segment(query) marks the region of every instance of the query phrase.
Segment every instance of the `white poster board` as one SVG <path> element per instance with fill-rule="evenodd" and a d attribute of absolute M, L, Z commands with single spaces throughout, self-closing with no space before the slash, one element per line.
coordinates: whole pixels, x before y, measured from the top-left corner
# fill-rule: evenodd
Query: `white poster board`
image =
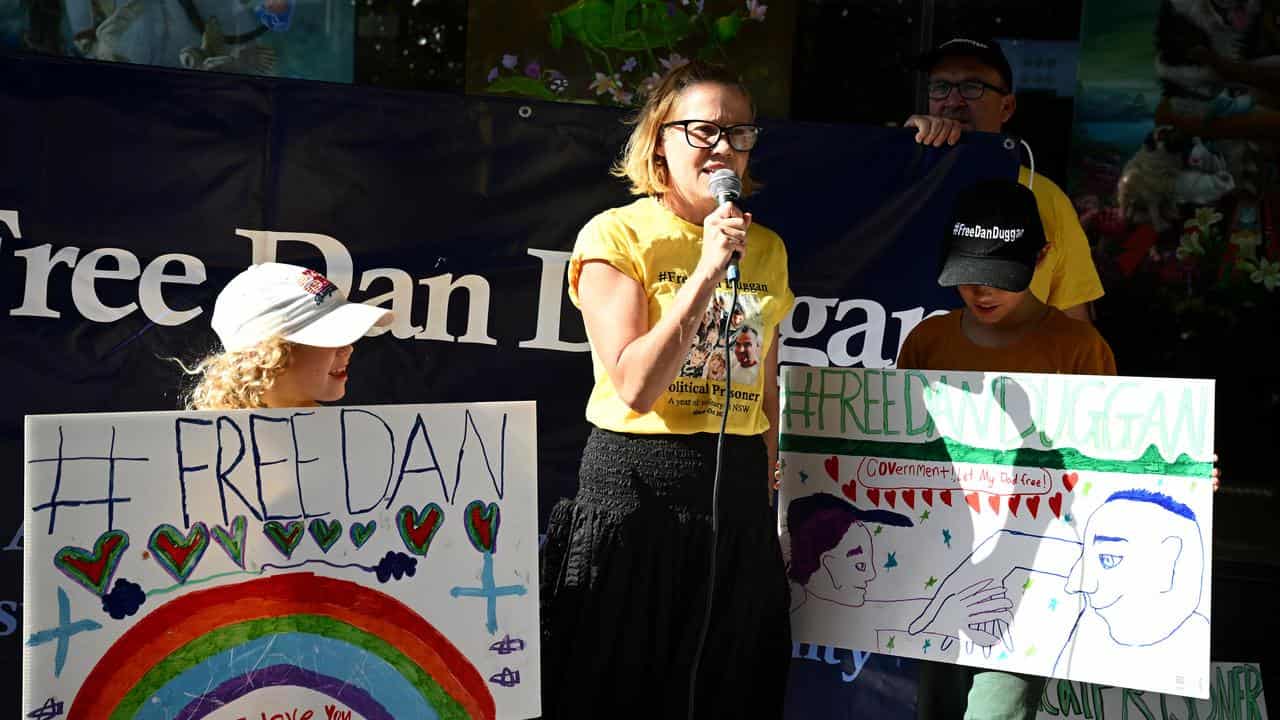
<path fill-rule="evenodd" d="M 779 523 L 793 591 L 793 640 L 1189 696 L 1208 697 L 1214 387 L 1211 381 L 1193 380 L 788 367 L 784 371 L 781 421 L 783 473 Z"/>
<path fill-rule="evenodd" d="M 1037 714 L 1038 720 L 1102 720 L 1106 718 L 1129 718 L 1151 720 L 1268 720 L 1260 665 L 1256 663 L 1216 662 L 1212 663 L 1210 698 L 1201 699 L 1054 679 L 1048 680 Z"/>
<path fill-rule="evenodd" d="M 26 421 L 23 717 L 237 719 L 528 718 L 540 715 L 536 504 L 535 407 L 530 403 L 377 406 L 280 410 L 33 416 Z"/>

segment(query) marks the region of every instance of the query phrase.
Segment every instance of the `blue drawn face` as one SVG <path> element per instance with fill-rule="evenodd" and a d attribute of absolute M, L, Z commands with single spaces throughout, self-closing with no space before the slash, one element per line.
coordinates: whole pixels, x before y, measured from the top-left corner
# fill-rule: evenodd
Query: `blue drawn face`
<path fill-rule="evenodd" d="M 811 594 L 834 603 L 856 607 L 862 606 L 866 602 L 867 586 L 876 576 L 872 535 L 868 528 L 859 522 L 851 525 L 839 544 L 822 556 L 819 570 L 814 573 L 806 587 Z"/>
<path fill-rule="evenodd" d="M 1148 502 L 1119 500 L 1103 504 L 1086 524 L 1082 556 L 1073 568 L 1067 583 L 1067 591 L 1086 594 L 1089 607 L 1105 622 L 1116 641 L 1128 645 L 1143 645 L 1166 637 L 1195 610 L 1199 598 L 1202 562 L 1198 527 L 1195 523 Z"/>

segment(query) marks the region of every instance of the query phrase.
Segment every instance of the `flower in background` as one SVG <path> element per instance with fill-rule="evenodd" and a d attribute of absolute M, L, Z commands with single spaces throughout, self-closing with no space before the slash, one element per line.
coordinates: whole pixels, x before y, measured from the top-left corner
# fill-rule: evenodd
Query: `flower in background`
<path fill-rule="evenodd" d="M 487 76 L 487 81 L 490 83 L 494 82 L 499 76 L 499 69 L 495 65 L 489 72 Z"/>
<path fill-rule="evenodd" d="M 768 6 L 761 3 L 757 0 L 746 0 L 746 5 L 748 13 L 748 19 L 764 22 Z"/>
<path fill-rule="evenodd" d="M 626 105 L 630 104 L 634 97 L 634 93 L 625 90 L 620 84 L 617 84 L 609 90 L 610 94 L 615 102 L 619 104 Z"/>
<path fill-rule="evenodd" d="M 1211 227 L 1219 222 L 1223 219 L 1223 215 L 1211 207 L 1200 207 L 1196 209 L 1195 217 L 1187 220 L 1184 224 L 1184 228 L 1196 227 L 1207 231 Z"/>
<path fill-rule="evenodd" d="M 613 93 L 615 89 L 620 88 L 620 80 L 617 75 L 611 76 L 596 71 L 594 80 L 587 86 L 598 95 L 609 93 Z"/>
<path fill-rule="evenodd" d="M 658 86 L 663 78 L 656 72 L 651 74 L 640 82 L 637 90 L 640 95 L 650 95 Z"/>
<path fill-rule="evenodd" d="M 1196 228 L 1189 228 L 1181 237 L 1180 244 L 1176 251 L 1176 257 L 1180 260 L 1185 260 L 1198 255 L 1202 256 L 1205 255 L 1205 250 L 1201 241 L 1202 233 L 1200 229 Z"/>
<path fill-rule="evenodd" d="M 524 69 L 524 74 L 528 77 L 536 79 L 541 76 L 541 64 L 535 60 L 526 65 Z"/>
<path fill-rule="evenodd" d="M 1253 259 L 1257 257 L 1257 249 L 1261 244 L 1261 238 L 1258 230 L 1246 229 L 1240 229 L 1233 232 L 1230 238 L 1229 242 L 1237 247 L 1238 256 L 1242 259 Z"/>
<path fill-rule="evenodd" d="M 1249 262 L 1243 262 L 1239 265 L 1250 273 L 1250 281 L 1261 285 L 1269 292 L 1280 286 L 1280 260 L 1273 262 L 1263 258 L 1258 260 L 1256 264 Z"/>
<path fill-rule="evenodd" d="M 637 59 L 633 55 L 632 57 L 628 57 L 621 67 L 622 72 L 631 72 L 637 67 L 638 63 Z"/>
<path fill-rule="evenodd" d="M 673 52 L 668 58 L 660 59 L 660 63 L 666 71 L 670 71 L 688 64 L 690 60 L 682 56 L 678 53 Z"/>
<path fill-rule="evenodd" d="M 509 70 L 514 70 L 518 62 L 518 57 L 513 54 L 504 54 L 501 60 L 502 66 Z"/>

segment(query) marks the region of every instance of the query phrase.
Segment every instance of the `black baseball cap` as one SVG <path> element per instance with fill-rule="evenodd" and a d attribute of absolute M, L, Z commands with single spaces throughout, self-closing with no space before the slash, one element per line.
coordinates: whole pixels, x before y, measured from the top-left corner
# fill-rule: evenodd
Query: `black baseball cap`
<path fill-rule="evenodd" d="M 940 286 L 982 285 L 1012 292 L 1021 292 L 1028 288 L 1046 240 L 1035 197 L 1031 190 L 1013 180 L 987 180 L 964 189 L 957 197 L 951 221 L 945 235 L 943 253 L 944 259 L 938 282 Z"/>
<path fill-rule="evenodd" d="M 972 57 L 997 71 L 1009 92 L 1013 91 L 1013 74 L 1011 66 L 1000 45 L 994 40 L 984 37 L 955 37 L 941 43 L 928 52 L 918 57 L 914 64 L 917 69 L 928 73 L 942 60 L 949 57 Z"/>

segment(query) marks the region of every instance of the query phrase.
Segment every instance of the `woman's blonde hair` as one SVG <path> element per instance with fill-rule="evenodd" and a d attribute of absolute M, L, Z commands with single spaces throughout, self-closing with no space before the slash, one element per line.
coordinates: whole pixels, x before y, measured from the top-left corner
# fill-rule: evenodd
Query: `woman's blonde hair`
<path fill-rule="evenodd" d="M 275 336 L 243 351 L 214 353 L 202 360 L 193 368 L 182 367 L 187 374 L 198 377 L 186 398 L 186 409 L 197 410 L 247 409 L 267 407 L 264 396 L 289 365 L 292 353 L 292 343 Z"/>
<path fill-rule="evenodd" d="M 742 93 L 750 105 L 753 119 L 755 114 L 754 102 L 746 86 L 725 67 L 699 60 L 694 60 L 668 72 L 647 97 L 644 104 L 635 116 L 628 121 L 634 127 L 621 155 L 610 170 L 612 174 L 629 180 L 632 193 L 637 195 L 660 196 L 670 191 L 665 160 L 656 153 L 661 127 L 684 90 L 700 83 L 712 83 L 731 87 Z M 743 195 L 751 194 L 754 183 L 748 170 L 742 179 Z"/>

